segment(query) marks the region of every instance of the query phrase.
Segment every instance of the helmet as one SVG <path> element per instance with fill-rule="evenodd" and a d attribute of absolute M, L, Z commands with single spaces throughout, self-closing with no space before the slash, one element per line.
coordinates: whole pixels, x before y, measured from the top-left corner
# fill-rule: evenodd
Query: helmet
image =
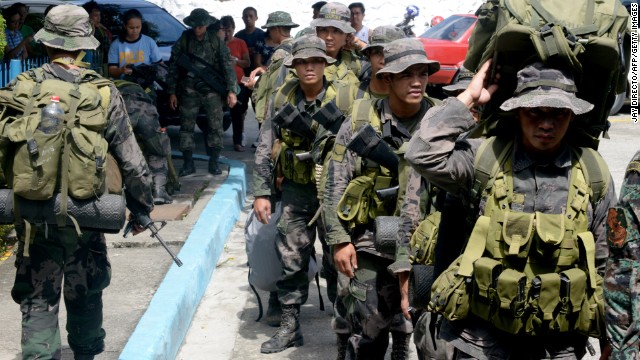
<path fill-rule="evenodd" d="M 418 16 L 419 14 L 419 9 L 417 6 L 413 5 L 410 5 L 406 7 L 406 15 L 404 15 L 408 18 L 414 18 Z"/>
<path fill-rule="evenodd" d="M 432 27 L 438 24 L 444 20 L 444 18 L 440 16 L 434 16 L 431 20 L 430 26 Z"/>

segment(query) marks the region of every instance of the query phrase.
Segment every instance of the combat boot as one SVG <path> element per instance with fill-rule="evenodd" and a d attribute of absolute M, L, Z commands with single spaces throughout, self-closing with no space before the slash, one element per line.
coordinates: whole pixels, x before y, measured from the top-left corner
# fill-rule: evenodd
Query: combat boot
<path fill-rule="evenodd" d="M 183 165 L 179 173 L 180 178 L 181 177 L 189 175 L 195 173 L 195 166 L 192 155 L 192 151 L 190 150 L 187 150 L 183 151 Z"/>
<path fill-rule="evenodd" d="M 299 324 L 299 317 L 300 305 L 282 305 L 282 320 L 279 328 L 270 340 L 263 343 L 261 347 L 261 353 L 275 353 L 280 352 L 292 346 L 298 347 L 303 345 L 303 338 Z"/>
<path fill-rule="evenodd" d="M 155 205 L 159 205 L 168 204 L 172 203 L 173 200 L 166 190 L 167 177 L 163 174 L 158 174 L 154 176 L 154 180 L 153 199 Z"/>
<path fill-rule="evenodd" d="M 210 153 L 208 167 L 208 172 L 213 175 L 218 175 L 222 174 L 222 172 L 218 165 L 218 162 L 220 151 L 219 149 L 210 148 Z"/>
<path fill-rule="evenodd" d="M 407 334 L 398 332 L 392 332 L 392 347 L 391 360 L 404 360 L 408 359 L 409 353 L 409 346 L 411 334 Z"/>
<path fill-rule="evenodd" d="M 279 327 L 282 316 L 282 309 L 276 291 L 270 293 L 270 295 L 265 320 L 269 326 L 275 327 Z"/>
<path fill-rule="evenodd" d="M 337 355 L 336 360 L 345 360 L 347 352 L 348 342 L 350 335 L 348 334 L 337 334 Z"/>

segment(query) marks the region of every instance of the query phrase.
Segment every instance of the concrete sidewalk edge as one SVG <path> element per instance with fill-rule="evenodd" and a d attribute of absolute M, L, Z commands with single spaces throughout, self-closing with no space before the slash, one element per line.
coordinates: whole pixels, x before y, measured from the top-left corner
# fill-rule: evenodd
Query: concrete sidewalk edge
<path fill-rule="evenodd" d="M 140 320 L 119 357 L 123 360 L 158 359 L 173 359 L 178 352 L 200 301 L 213 273 L 227 238 L 238 219 L 246 194 L 246 165 L 242 162 L 221 157 L 220 162 L 229 165 L 228 177 L 211 198 L 198 219 L 178 255 L 184 264 L 181 268 L 173 264 L 155 293 L 146 311 Z M 208 156 L 201 156 L 199 160 L 208 160 Z"/>

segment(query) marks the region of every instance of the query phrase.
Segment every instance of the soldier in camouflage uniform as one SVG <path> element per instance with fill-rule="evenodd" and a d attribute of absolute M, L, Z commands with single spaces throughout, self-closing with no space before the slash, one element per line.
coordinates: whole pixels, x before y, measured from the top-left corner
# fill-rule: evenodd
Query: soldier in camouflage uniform
<path fill-rule="evenodd" d="M 109 284 L 111 272 L 104 233 L 84 230 L 80 236 L 74 227 L 59 227 L 54 224 L 35 226 L 35 237 L 30 245 L 30 257 L 24 256 L 24 227 L 16 227 L 21 238 L 18 248 L 15 265 L 17 269 L 12 295 L 22 311 L 22 347 L 24 359 L 47 358 L 59 359 L 61 355 L 61 342 L 58 324 L 58 314 L 60 298 L 63 291 L 67 315 L 68 342 L 76 359 L 88 360 L 104 350 L 105 331 L 102 327 L 102 292 Z M 93 36 L 88 14 L 83 8 L 72 5 L 58 5 L 49 12 L 45 19 L 43 28 L 33 38 L 44 44 L 51 62 L 42 67 L 46 79 L 54 78 L 72 82 L 85 64 L 77 59 L 81 49 L 94 49 L 100 44 Z M 109 151 L 115 158 L 119 165 L 130 201 L 136 201 L 147 215 L 153 208 L 151 174 L 133 134 L 124 103 L 115 86 L 111 83 L 107 125 L 103 135 L 109 144 Z M 18 84 L 14 82 L 9 85 L 9 90 Z"/>
<path fill-rule="evenodd" d="M 293 105 L 300 114 L 312 116 L 321 106 L 332 100 L 336 92 L 335 85 L 323 76 L 324 67 L 336 60 L 326 55 L 326 49 L 323 41 L 315 35 L 307 35 L 295 40 L 292 49 L 292 56 L 285 60 L 284 65 L 295 69 L 298 77 L 288 81 L 277 91 L 270 115 L 261 128 L 259 143 L 256 153 L 253 179 L 254 207 L 258 220 L 266 224 L 271 213 L 272 182 L 276 191 L 281 191 L 282 215 L 278 222 L 278 237 L 276 241 L 276 249 L 282 264 L 282 276 L 276 285 L 278 289 L 278 298 L 282 308 L 282 316 L 279 330 L 270 340 L 262 344 L 261 352 L 266 353 L 280 352 L 289 347 L 303 345 L 303 339 L 298 320 L 301 305 L 307 301 L 309 284 L 307 273 L 316 233 L 316 223 L 310 223 L 319 206 L 316 189 L 313 163 L 309 160 L 298 159 L 295 155 L 310 151 L 313 140 L 308 137 L 304 137 L 288 129 L 276 127 L 272 121 L 286 105 Z M 277 155 L 278 165 L 274 171 L 271 160 L 271 155 L 276 139 L 281 147 Z M 316 125 L 314 121 L 309 130 L 315 134 Z M 293 122 L 304 122 L 297 117 Z"/>
<path fill-rule="evenodd" d="M 311 26 L 315 28 L 317 36 L 324 40 L 327 47 L 327 54 L 337 60 L 335 63 L 325 69 L 325 75 L 328 80 L 338 80 L 348 83 L 357 83 L 362 66 L 359 59 L 353 51 L 349 50 L 349 43 L 358 39 L 354 36 L 355 31 L 350 24 L 350 10 L 346 5 L 336 2 L 331 2 L 324 5 L 320 10 L 318 17 L 311 22 Z M 362 46 L 367 45 L 362 42 Z"/>
<path fill-rule="evenodd" d="M 228 92 L 224 100 L 231 109 L 236 105 L 236 78 L 230 58 L 230 53 L 224 41 L 208 32 L 206 27 L 218 21 L 204 9 L 196 8 L 183 21 L 192 28 L 184 31 L 172 48 L 168 81 L 169 104 L 172 109 L 176 109 L 180 101 L 179 109 L 181 118 L 180 141 L 180 149 L 183 154 L 184 163 L 179 175 L 184 176 L 195 173 L 195 168 L 192 156 L 194 148 L 194 132 L 197 116 L 200 109 L 204 108 L 208 119 L 207 136 L 207 144 L 210 156 L 208 170 L 212 175 L 218 175 L 222 173 L 218 165 L 219 156 L 223 146 L 223 95 L 210 88 L 198 75 L 179 67 L 176 60 L 183 54 L 199 58 L 210 64 L 225 81 L 224 86 Z M 192 64 L 200 73 L 205 74 L 213 71 L 201 61 L 192 60 Z"/>
<path fill-rule="evenodd" d="M 373 245 L 374 220 L 370 214 L 366 223 L 355 223 L 345 220 L 338 215 L 348 213 L 355 207 L 344 207 L 347 190 L 363 176 L 371 178 L 374 184 L 385 181 L 389 184 L 398 183 L 400 190 L 392 209 L 385 209 L 386 215 L 398 215 L 405 197 L 413 199 L 415 203 L 419 203 L 420 176 L 410 176 L 411 169 L 401 160 L 398 169 L 385 169 L 373 162 L 365 160 L 346 148 L 355 133 L 370 121 L 375 130 L 382 133 L 382 138 L 401 159 L 408 141 L 419 128 L 421 119 L 435 102 L 424 95 L 429 75 L 439 70 L 439 63 L 428 60 L 421 44 L 415 39 L 398 39 L 384 46 L 385 66 L 375 74 L 387 84 L 389 91 L 387 98 L 357 100 L 353 105 L 350 117 L 345 120 L 336 136 L 328 164 L 323 213 L 326 224 L 328 244 L 333 247 L 334 261 L 337 269 L 350 279 L 344 301 L 351 333 L 348 343 L 348 351 L 352 359 L 383 359 L 388 345 L 390 331 L 393 339 L 392 359 L 407 359 L 409 340 L 413 329 L 411 321 L 402 315 L 398 281 L 387 269 L 394 261 L 394 254 L 380 253 Z M 370 209 L 377 207 L 372 193 L 368 200 Z M 391 267 L 394 273 L 407 270 L 401 267 Z M 361 118 L 362 108 L 364 115 L 375 113 Z M 420 213 L 414 213 L 417 222 Z M 409 178 L 418 183 L 409 183 Z M 376 210 L 376 214 L 385 214 Z"/>
<path fill-rule="evenodd" d="M 574 80 L 568 71 L 550 68 L 538 63 L 528 65 L 518 72 L 517 89 L 513 96 L 501 105 L 501 110 L 514 112 L 515 117 L 503 117 L 505 132 L 486 140 L 458 138 L 476 124 L 469 109 L 489 102 L 498 85 L 489 79 L 491 60 L 481 67 L 466 90 L 455 98 L 449 98 L 426 115 L 419 130 L 410 141 L 405 158 L 424 177 L 438 187 L 461 196 L 477 221 L 469 241 L 481 254 L 467 248 L 462 260 L 468 272 L 468 259 L 479 265 L 481 260 L 492 261 L 494 255 L 483 247 L 476 247 L 477 241 L 495 241 L 499 231 L 483 231 L 483 224 L 495 218 L 505 219 L 502 233 L 512 234 L 513 228 L 506 228 L 507 218 L 537 212 L 535 229 L 549 229 L 548 220 L 562 218 L 568 229 L 579 222 L 581 235 L 591 239 L 584 242 L 591 249 L 587 258 L 574 251 L 571 261 L 592 280 L 592 285 L 575 283 L 570 286 L 584 286 L 597 295 L 597 273 L 603 274 L 605 260 L 609 254 L 606 243 L 605 223 L 609 207 L 615 202 L 613 183 L 604 162 L 595 151 L 585 148 L 575 149 L 569 142 L 574 117 L 592 110 L 593 105 L 576 97 Z M 491 322 L 482 319 L 470 310 L 465 319 L 453 321 L 442 320 L 439 337 L 455 346 L 455 354 L 448 354 L 455 359 L 581 359 L 586 351 L 588 337 L 571 326 L 565 331 L 545 333 L 545 329 L 535 327 L 538 320 L 524 319 L 529 322 L 526 331 L 540 329 L 536 336 L 530 336 L 514 324 L 515 334 L 500 330 Z M 513 144 L 501 159 L 481 167 L 492 166 L 499 160 L 500 173 L 510 171 L 508 183 L 495 177 L 495 190 L 476 192 L 476 170 L 484 157 L 478 155 L 480 146 L 485 141 L 495 144 L 501 140 Z M 546 244 L 534 234 L 535 250 L 529 250 L 526 261 L 542 271 L 542 276 L 553 278 L 555 263 L 545 264 L 540 255 Z M 572 176 L 573 171 L 584 174 L 585 170 L 597 172 L 602 185 L 596 193 L 595 184 L 576 180 L 580 175 Z M 536 304 L 533 280 L 528 278 L 521 303 Z M 448 271 L 455 271 L 454 280 L 461 276 L 464 267 L 456 262 L 441 275 L 432 288 L 432 295 L 439 282 Z M 595 311 L 594 318 L 588 318 L 590 328 L 600 333 L 604 317 Z M 593 191 L 593 199 L 577 200 L 576 186 L 587 186 L 587 193 Z M 491 321 L 517 321 L 507 311 Z M 503 262 L 503 267 L 516 273 L 531 271 L 513 268 L 517 263 Z M 473 294 L 466 301 L 461 299 L 466 309 L 475 309 Z M 444 316 L 451 316 L 447 309 L 456 307 L 443 298 Z M 493 213 L 504 211 L 507 215 L 500 214 L 489 216 L 484 212 L 490 205 Z M 532 306 L 521 316 L 533 316 L 537 310 Z M 578 238 L 571 241 L 561 238 L 563 246 L 578 243 Z M 576 164 L 588 160 L 592 163 L 584 169 Z M 554 296 L 550 293 L 540 293 L 539 298 Z M 504 151 L 506 145 L 495 149 L 494 153 Z M 576 200 L 567 206 L 570 195 Z M 594 264 L 584 271 L 584 263 Z M 568 231 L 564 236 L 577 236 Z M 478 286 L 472 276 L 473 287 Z M 461 221 L 468 215 L 462 214 Z"/>
<path fill-rule="evenodd" d="M 635 359 L 640 359 L 640 279 L 637 275 L 640 271 L 640 152 L 637 151 L 627 168 L 617 207 L 613 207 L 609 211 L 607 223 L 607 237 L 610 253 L 606 266 L 606 270 L 604 278 L 605 316 L 609 345 L 602 358 L 618 360 Z"/>

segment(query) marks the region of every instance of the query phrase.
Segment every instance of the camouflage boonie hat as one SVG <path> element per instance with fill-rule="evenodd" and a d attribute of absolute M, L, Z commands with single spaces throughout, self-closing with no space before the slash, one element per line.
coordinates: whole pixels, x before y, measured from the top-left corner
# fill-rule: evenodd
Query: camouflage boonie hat
<path fill-rule="evenodd" d="M 310 27 L 306 27 L 298 31 L 295 36 L 296 39 L 305 35 L 316 35 L 315 27 L 308 26 Z"/>
<path fill-rule="evenodd" d="M 412 65 L 420 64 L 424 64 L 428 65 L 428 74 L 430 75 L 436 72 L 440 69 L 440 62 L 428 59 L 425 51 L 421 42 L 414 38 L 402 38 L 391 42 L 384 46 L 384 57 L 385 65 L 376 75 L 379 79 L 385 73 L 398 74 L 405 70 Z"/>
<path fill-rule="evenodd" d="M 451 93 L 455 93 L 459 91 L 463 91 L 466 90 L 475 74 L 461 65 L 457 78 L 455 82 L 449 85 L 442 88 L 445 92 Z"/>
<path fill-rule="evenodd" d="M 316 35 L 304 35 L 294 40 L 292 51 L 292 55 L 282 63 L 287 67 L 291 67 L 295 59 L 306 59 L 316 57 L 324 58 L 328 64 L 333 64 L 336 60 L 326 54 L 326 46 L 324 41 Z"/>
<path fill-rule="evenodd" d="M 210 15 L 209 12 L 204 9 L 200 8 L 195 8 L 197 9 L 192 10 L 189 16 L 185 17 L 183 20 L 184 23 L 192 28 L 202 26 L 206 26 L 217 23 L 218 19 Z"/>
<path fill-rule="evenodd" d="M 294 28 L 300 25 L 293 23 L 290 14 L 286 12 L 282 11 L 276 11 L 269 14 L 267 21 L 265 25 L 261 26 L 261 28 L 266 29 L 270 27 L 285 27 Z"/>
<path fill-rule="evenodd" d="M 351 12 L 347 6 L 341 3 L 331 2 L 326 4 L 320 9 L 318 17 L 311 22 L 311 27 L 334 27 L 339 29 L 345 33 L 356 33 L 355 29 L 351 26 L 350 21 Z"/>
<path fill-rule="evenodd" d="M 386 25 L 384 26 L 380 26 L 373 29 L 369 36 L 369 44 L 360 50 L 363 52 L 373 47 L 382 47 L 387 44 L 393 41 L 398 39 L 405 38 L 405 34 L 401 28 L 394 26 Z"/>
<path fill-rule="evenodd" d="M 594 107 L 590 103 L 576 97 L 577 88 L 573 76 L 569 71 L 549 68 L 539 61 L 525 67 L 517 73 L 517 87 L 512 98 L 505 101 L 500 107 L 503 110 L 508 111 L 523 107 L 527 108 L 540 107 L 565 108 L 572 110 L 575 115 L 580 115 L 588 112 Z"/>
<path fill-rule="evenodd" d="M 88 14 L 84 8 L 74 5 L 57 5 L 49 12 L 45 18 L 43 28 L 38 31 L 34 36 L 35 41 L 40 42 L 49 47 L 72 51 L 88 49 L 93 50 L 97 48 L 100 44 L 98 40 L 92 35 L 93 29 Z"/>

